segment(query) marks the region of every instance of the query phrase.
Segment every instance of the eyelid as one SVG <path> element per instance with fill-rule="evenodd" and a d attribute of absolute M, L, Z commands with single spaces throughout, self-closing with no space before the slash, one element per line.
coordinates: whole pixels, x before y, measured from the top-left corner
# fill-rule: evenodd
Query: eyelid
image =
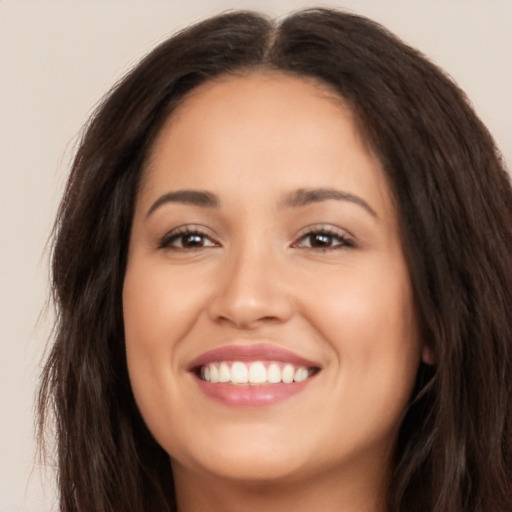
<path fill-rule="evenodd" d="M 325 234 L 337 238 L 344 243 L 331 247 L 326 247 L 322 250 L 330 250 L 355 247 L 354 237 L 345 230 L 332 225 L 320 224 L 315 224 L 304 227 L 300 230 L 291 246 L 300 248 L 299 244 L 305 237 L 316 234 Z M 323 248 L 308 247 L 303 246 L 304 249 L 321 250 Z"/>
<path fill-rule="evenodd" d="M 176 227 L 169 231 L 168 231 L 162 236 L 157 239 L 157 249 L 193 250 L 195 248 L 186 248 L 174 247 L 170 245 L 172 239 L 188 235 L 197 235 L 208 239 L 213 242 L 212 245 L 208 245 L 207 247 L 219 247 L 220 245 L 215 236 L 210 232 L 212 231 L 204 226 L 194 224 L 185 224 Z M 197 249 L 204 248 L 202 247 L 198 247 Z"/>
<path fill-rule="evenodd" d="M 355 247 L 354 237 L 344 229 L 328 224 L 313 224 L 300 229 L 290 247 L 318 250 L 330 250 Z M 209 240 L 211 244 L 195 248 L 202 249 L 206 247 L 220 247 L 221 245 L 216 236 L 205 226 L 197 224 L 183 224 L 168 231 L 162 236 L 158 237 L 156 243 L 157 249 L 194 250 L 194 247 L 180 247 L 171 245 L 172 240 L 187 235 L 197 235 Z M 324 234 L 336 238 L 341 242 L 336 245 L 324 248 L 320 247 L 309 247 L 302 245 L 304 238 L 316 234 Z"/>

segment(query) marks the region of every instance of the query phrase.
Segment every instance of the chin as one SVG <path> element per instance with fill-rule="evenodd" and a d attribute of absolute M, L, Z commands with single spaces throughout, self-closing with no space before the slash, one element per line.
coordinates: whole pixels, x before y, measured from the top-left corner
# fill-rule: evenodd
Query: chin
<path fill-rule="evenodd" d="M 219 478 L 232 481 L 252 483 L 273 481 L 278 482 L 284 482 L 298 479 L 306 466 L 310 469 L 311 459 L 304 450 L 304 441 L 297 443 L 290 439 L 289 430 L 285 429 L 281 432 L 277 432 L 273 429 L 260 427 L 238 428 L 231 426 L 220 434 L 211 438 L 205 436 L 196 444 L 195 449 L 189 445 L 187 451 L 187 455 L 178 453 L 176 457 L 171 456 L 172 466 L 179 465 L 193 471 Z M 173 452 L 172 448 L 169 453 Z"/>

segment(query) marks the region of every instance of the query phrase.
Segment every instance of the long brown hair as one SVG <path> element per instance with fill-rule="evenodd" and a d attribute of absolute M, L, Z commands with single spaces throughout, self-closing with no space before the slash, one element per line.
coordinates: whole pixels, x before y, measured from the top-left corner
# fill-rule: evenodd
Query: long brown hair
<path fill-rule="evenodd" d="M 333 87 L 355 112 L 361 132 L 380 159 L 396 204 L 423 338 L 430 346 L 436 364 L 420 368 L 415 393 L 402 421 L 389 497 L 389 510 L 400 512 L 488 512 L 511 510 L 512 262 L 512 188 L 493 140 L 455 84 L 432 63 L 377 24 L 365 18 L 333 10 L 316 9 L 297 12 L 278 23 L 251 12 L 234 12 L 211 18 L 173 36 L 148 55 L 108 95 L 89 122 L 77 153 L 56 221 L 52 260 L 52 286 L 57 315 L 54 343 L 43 373 L 38 397 L 40 434 L 50 416 L 55 419 L 61 511 L 87 512 L 173 511 L 174 495 L 169 457 L 149 434 L 136 407 L 130 387 L 125 360 L 121 296 L 134 203 L 145 160 L 161 125 L 187 93 L 199 84 L 225 74 L 263 68 L 314 79 Z"/>

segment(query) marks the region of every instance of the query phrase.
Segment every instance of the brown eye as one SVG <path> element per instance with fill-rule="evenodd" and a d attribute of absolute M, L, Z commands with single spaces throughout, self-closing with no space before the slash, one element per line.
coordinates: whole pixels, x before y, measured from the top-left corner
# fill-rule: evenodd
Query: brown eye
<path fill-rule="evenodd" d="M 331 247 L 335 241 L 333 236 L 328 234 L 322 233 L 316 233 L 314 234 L 308 235 L 309 241 L 309 246 L 316 248 L 322 248 Z"/>
<path fill-rule="evenodd" d="M 317 230 L 319 231 L 312 231 L 303 235 L 294 245 L 296 247 L 303 248 L 324 250 L 335 249 L 339 249 L 347 247 L 353 247 L 354 245 L 352 241 L 342 234 L 328 231 Z"/>
<path fill-rule="evenodd" d="M 216 247 L 219 245 L 205 234 L 200 232 L 180 231 L 182 232 L 172 232 L 164 237 L 159 246 L 161 248 L 185 250 L 201 249 L 207 247 Z"/>
<path fill-rule="evenodd" d="M 181 235 L 181 246 L 185 248 L 192 248 L 203 247 L 205 242 L 203 236 L 198 234 L 189 234 L 185 235 Z"/>

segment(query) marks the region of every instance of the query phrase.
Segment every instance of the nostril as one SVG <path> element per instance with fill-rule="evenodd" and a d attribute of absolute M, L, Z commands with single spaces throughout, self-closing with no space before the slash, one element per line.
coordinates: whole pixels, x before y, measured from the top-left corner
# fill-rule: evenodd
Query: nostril
<path fill-rule="evenodd" d="M 249 318 L 242 318 L 236 315 L 229 316 L 221 316 L 216 319 L 217 323 L 231 326 L 236 329 L 243 330 L 251 330 L 256 329 L 264 325 L 273 324 L 277 324 L 282 321 L 279 317 L 267 315 L 268 316 Z"/>

